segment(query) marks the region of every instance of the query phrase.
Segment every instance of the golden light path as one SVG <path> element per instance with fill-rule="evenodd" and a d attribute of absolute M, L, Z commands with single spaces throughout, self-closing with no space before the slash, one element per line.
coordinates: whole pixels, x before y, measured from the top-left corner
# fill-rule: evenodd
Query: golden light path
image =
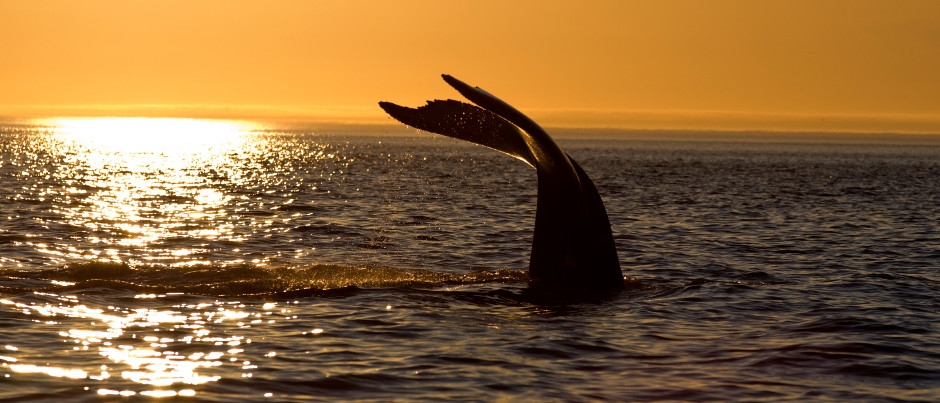
<path fill-rule="evenodd" d="M 102 231 L 112 236 L 93 237 L 92 242 L 101 244 L 103 248 L 83 252 L 88 256 L 83 256 L 77 251 L 61 258 L 107 261 L 118 261 L 117 252 L 111 245 L 140 248 L 164 238 L 175 236 L 188 236 L 211 240 L 221 239 L 238 240 L 231 232 L 231 226 L 220 220 L 227 213 L 222 207 L 232 198 L 211 185 L 206 177 L 209 172 L 224 176 L 231 181 L 240 175 L 232 161 L 232 155 L 250 153 L 255 139 L 253 133 L 259 126 L 248 122 L 163 118 L 71 118 L 42 120 L 37 122 L 52 129 L 59 153 L 69 160 L 66 164 L 73 172 L 60 173 L 76 184 L 68 190 L 83 202 L 62 212 L 69 224 L 92 231 Z M 189 248 L 151 254 L 179 258 L 194 253 Z M 199 225 L 216 221 L 220 225 Z"/>
<path fill-rule="evenodd" d="M 250 378 L 257 365 L 240 356 L 253 341 L 248 337 L 213 335 L 212 326 L 222 326 L 246 329 L 259 324 L 271 325 L 274 321 L 295 318 L 287 308 L 276 309 L 278 304 L 266 303 L 257 312 L 248 312 L 245 305 L 235 301 L 176 305 L 173 310 L 159 310 L 143 308 L 128 309 L 110 306 L 106 309 L 91 308 L 78 302 L 77 297 L 42 294 L 60 301 L 56 303 L 26 303 L 0 298 L 0 305 L 33 317 L 34 321 L 53 326 L 78 321 L 81 325 L 58 333 L 69 345 L 55 356 L 81 355 L 95 349 L 112 364 L 102 364 L 92 371 L 87 367 L 99 365 L 94 359 L 85 359 L 74 368 L 26 363 L 30 361 L 48 361 L 48 351 L 33 351 L 8 344 L 0 355 L 0 366 L 21 374 L 43 374 L 48 376 L 90 381 L 90 385 L 100 384 L 111 385 L 112 371 L 120 370 L 119 377 L 132 383 L 153 388 L 148 390 L 115 389 L 104 387 L 98 389 L 97 394 L 129 396 L 137 394 L 152 397 L 193 396 L 197 392 L 189 387 L 218 381 L 222 376 L 212 374 L 214 368 L 229 364 L 239 366 L 244 378 Z M 157 295 L 138 295 L 137 298 L 157 298 Z M 264 354 L 265 358 L 275 357 L 274 351 Z"/>
<path fill-rule="evenodd" d="M 229 261 L 199 261 L 200 244 L 216 240 L 237 241 L 248 235 L 236 233 L 232 220 L 246 208 L 236 204 L 247 196 L 239 194 L 255 177 L 271 154 L 260 126 L 245 122 L 155 118 L 75 118 L 38 121 L 47 131 L 42 148 L 60 162 L 55 169 L 30 171 L 40 184 L 36 191 L 58 217 L 81 234 L 81 243 L 35 244 L 37 250 L 52 258 L 52 264 L 63 265 L 84 261 L 125 262 L 130 259 L 161 266 L 225 264 Z M 17 314 L 44 327 L 48 336 L 60 338 L 66 344 L 59 350 L 22 340 L 0 347 L 0 366 L 19 377 L 42 376 L 72 379 L 85 383 L 85 389 L 102 395 L 163 397 L 194 396 L 201 385 L 214 382 L 233 372 L 250 379 L 261 361 L 275 359 L 276 352 L 251 349 L 251 337 L 263 335 L 267 326 L 297 317 L 287 307 L 276 309 L 276 303 L 244 304 L 236 301 L 202 300 L 175 293 L 135 295 L 134 302 L 96 305 L 95 301 L 80 301 L 77 296 L 35 292 L 29 296 L 0 299 L 0 311 Z M 173 238 L 199 241 L 195 242 L 173 242 Z M 70 282 L 56 281 L 57 285 L 69 286 Z"/>

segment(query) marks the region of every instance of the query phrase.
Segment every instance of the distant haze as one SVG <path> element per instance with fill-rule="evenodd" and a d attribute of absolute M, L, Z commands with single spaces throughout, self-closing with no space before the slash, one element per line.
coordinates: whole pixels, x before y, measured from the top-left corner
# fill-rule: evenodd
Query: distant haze
<path fill-rule="evenodd" d="M 160 116 L 389 122 L 376 103 L 382 99 L 415 106 L 434 98 L 460 98 L 438 76 L 444 72 L 490 91 L 548 126 L 616 127 L 646 129 L 795 130 L 940 133 L 940 1 L 592 1 L 570 2 L 522 1 L 429 2 L 185 1 L 135 2 L 118 1 L 46 2 L 8 0 L 0 3 L 0 116 Z"/>

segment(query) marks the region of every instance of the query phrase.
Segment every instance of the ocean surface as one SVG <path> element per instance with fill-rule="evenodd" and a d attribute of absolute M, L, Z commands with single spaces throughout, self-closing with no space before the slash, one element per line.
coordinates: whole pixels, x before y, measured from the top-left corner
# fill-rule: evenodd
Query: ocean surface
<path fill-rule="evenodd" d="M 399 126 L 269 126 L 230 122 L 162 119 L 68 119 L 0 123 L 0 402 L 231 401 L 807 401 L 940 402 L 940 136 L 836 135 L 746 133 L 622 132 L 607 130 L 553 130 L 556 140 L 592 177 L 607 207 L 628 289 L 620 294 L 570 300 L 539 297 L 527 291 L 526 274 L 536 203 L 536 175 L 528 165 L 492 150 Z"/>

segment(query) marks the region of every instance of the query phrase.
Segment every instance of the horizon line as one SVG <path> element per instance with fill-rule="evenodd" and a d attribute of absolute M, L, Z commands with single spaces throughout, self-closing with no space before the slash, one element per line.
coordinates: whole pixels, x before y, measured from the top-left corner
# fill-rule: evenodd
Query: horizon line
<path fill-rule="evenodd" d="M 575 108 L 528 108 L 525 112 L 544 127 L 567 128 L 644 130 L 741 131 L 875 133 L 917 134 L 940 134 L 940 113 L 812 113 L 669 109 L 597 109 Z M 32 119 L 66 117 L 137 117 L 259 121 L 314 122 L 321 123 L 372 124 L 395 123 L 377 106 L 252 105 L 158 104 L 94 104 L 90 105 L 0 105 L 0 117 L 19 119 Z"/>

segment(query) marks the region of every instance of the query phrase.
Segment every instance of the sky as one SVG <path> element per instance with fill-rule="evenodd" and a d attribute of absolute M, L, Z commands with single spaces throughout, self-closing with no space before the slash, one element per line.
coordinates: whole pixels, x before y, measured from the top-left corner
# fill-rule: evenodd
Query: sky
<path fill-rule="evenodd" d="M 547 126 L 616 127 L 642 129 L 799 130 L 940 133 L 940 1 L 800 0 L 624 1 L 276 1 L 205 0 L 200 1 L 0 1 L 0 116 L 154 116 L 331 120 L 387 123 L 389 118 L 375 104 L 383 100 L 417 107 L 428 99 L 461 98 L 439 78 L 444 72 L 491 92 Z"/>

